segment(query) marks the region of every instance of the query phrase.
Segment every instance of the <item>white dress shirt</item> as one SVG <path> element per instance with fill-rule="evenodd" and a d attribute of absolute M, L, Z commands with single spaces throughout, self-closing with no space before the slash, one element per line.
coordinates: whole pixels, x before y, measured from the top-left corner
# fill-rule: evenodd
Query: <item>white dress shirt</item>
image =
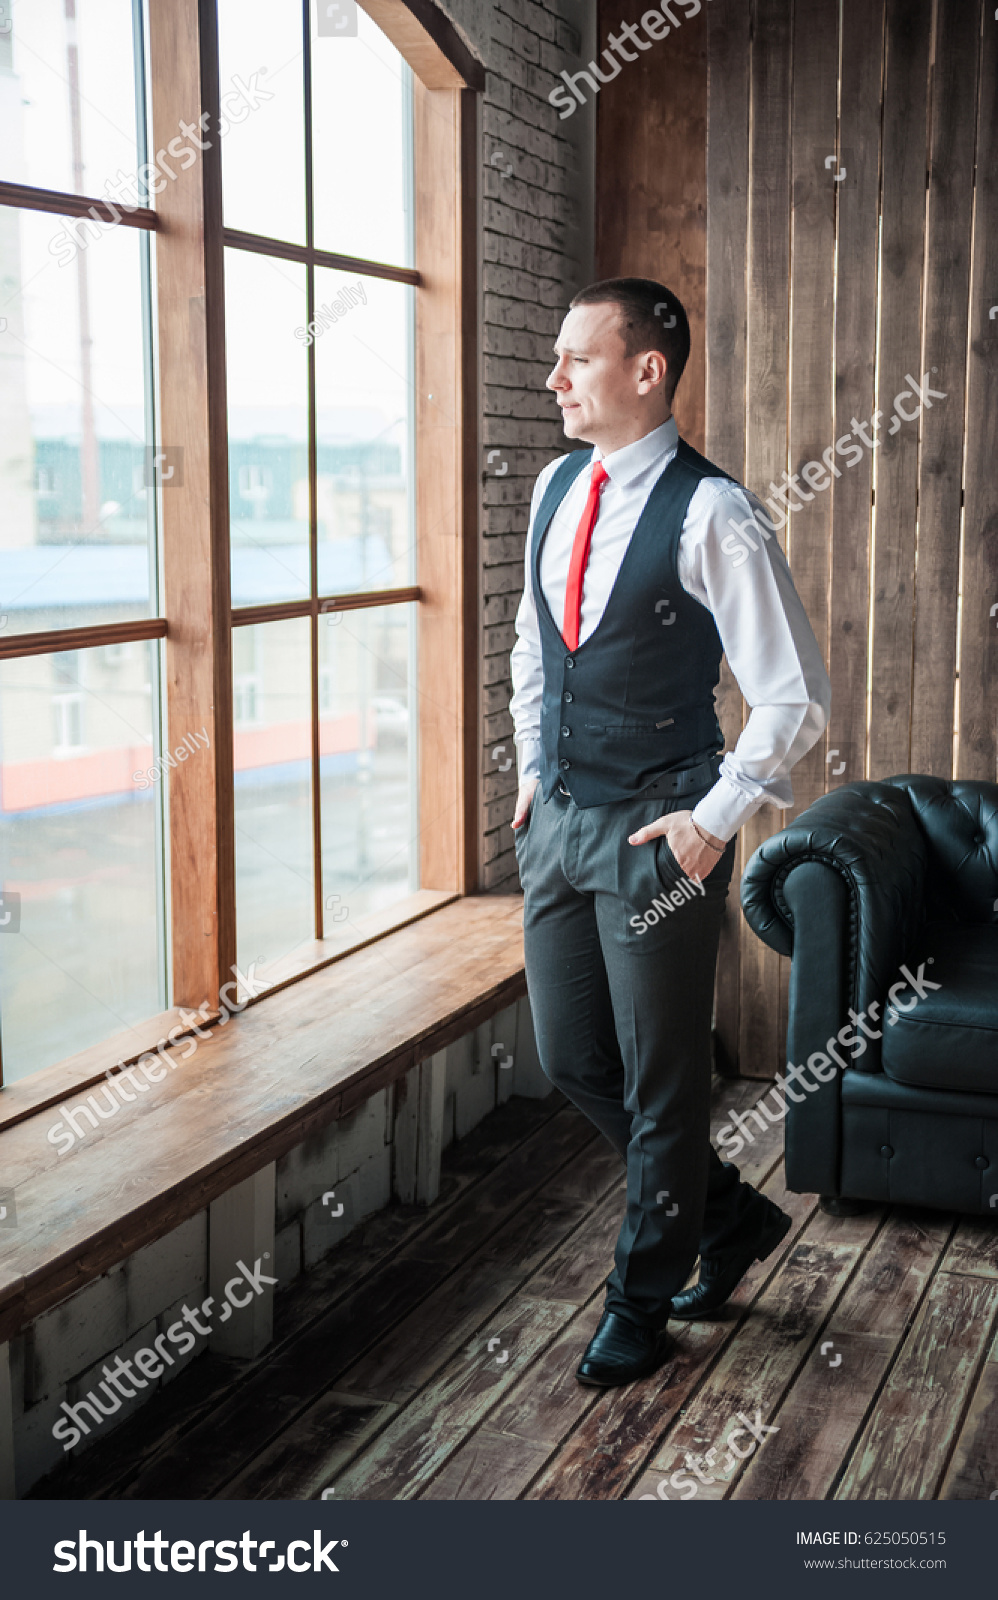
<path fill-rule="evenodd" d="M 827 722 L 831 688 L 816 641 L 777 539 L 757 537 L 758 552 L 737 566 L 721 546 L 732 533 L 729 518 L 739 525 L 764 509 L 754 495 L 724 478 L 704 478 L 693 493 L 680 536 L 677 561 L 682 589 L 712 613 L 727 659 L 751 712 L 733 750 L 724 756 L 716 784 L 693 808 L 699 826 L 727 842 L 765 801 L 783 809 L 794 803 L 789 771 L 819 738 Z M 603 486 L 583 587 L 579 643 L 589 637 L 598 625 L 636 525 L 654 485 L 676 453 L 679 435 L 672 417 L 643 438 L 603 457 L 595 448 L 591 460 L 601 460 L 610 479 Z M 558 461 L 551 462 L 540 474 L 533 490 L 525 565 L 525 585 L 516 620 L 517 641 L 510 656 L 514 691 L 511 702 L 521 783 L 540 775 L 540 714 L 543 678 L 541 643 L 532 586 L 531 553 L 536 512 Z M 591 468 L 579 473 L 555 513 L 541 550 L 540 581 L 554 620 L 562 619 L 571 549 L 589 491 Z"/>

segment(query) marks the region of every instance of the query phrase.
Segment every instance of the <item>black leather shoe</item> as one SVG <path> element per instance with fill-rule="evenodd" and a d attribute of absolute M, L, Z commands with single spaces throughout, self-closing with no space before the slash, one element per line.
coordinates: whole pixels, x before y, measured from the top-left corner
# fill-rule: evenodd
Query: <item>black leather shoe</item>
<path fill-rule="evenodd" d="M 623 1385 L 649 1375 L 659 1367 L 671 1350 L 672 1342 L 665 1333 L 640 1326 L 611 1311 L 606 1310 L 576 1372 L 577 1379 L 582 1384 L 592 1386 L 610 1386 Z"/>
<path fill-rule="evenodd" d="M 697 1320 L 721 1309 L 753 1261 L 767 1259 L 790 1230 L 792 1218 L 772 1204 L 756 1241 L 737 1250 L 713 1257 L 701 1258 L 698 1282 L 672 1299 L 670 1318 L 687 1321 Z"/>

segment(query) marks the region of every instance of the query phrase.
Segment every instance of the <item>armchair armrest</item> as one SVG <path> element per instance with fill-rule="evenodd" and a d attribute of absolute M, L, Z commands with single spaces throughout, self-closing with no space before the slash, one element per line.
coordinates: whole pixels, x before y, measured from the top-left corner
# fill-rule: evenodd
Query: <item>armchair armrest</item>
<path fill-rule="evenodd" d="M 764 842 L 751 858 L 741 880 L 741 904 L 750 926 L 769 946 L 790 957 L 811 928 L 817 946 L 828 946 L 831 919 L 843 990 L 839 1015 L 822 1019 L 833 1034 L 848 1021 L 848 1008 L 867 1014 L 872 1003 L 881 1006 L 913 944 L 924 915 L 928 854 L 925 839 L 914 819 L 908 794 L 889 783 L 860 782 L 846 785 L 820 798 L 787 828 Z M 815 894 L 789 899 L 786 879 L 805 862 L 816 862 L 836 873 L 846 889 L 845 896 Z M 861 1060 L 863 1070 L 880 1070 L 880 1040 L 872 1040 Z M 816 1039 L 811 1049 L 820 1049 L 824 1040 Z"/>

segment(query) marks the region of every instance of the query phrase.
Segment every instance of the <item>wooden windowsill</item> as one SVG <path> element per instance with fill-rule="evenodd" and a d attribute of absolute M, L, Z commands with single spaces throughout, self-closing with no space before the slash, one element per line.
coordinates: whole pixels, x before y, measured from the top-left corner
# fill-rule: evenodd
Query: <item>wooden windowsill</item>
<path fill-rule="evenodd" d="M 79 1094 L 102 1082 L 107 1072 L 121 1064 L 130 1066 L 165 1039 L 172 1028 L 182 1026 L 179 1008 L 174 1008 L 137 1023 L 102 1042 L 0 1089 L 0 1130 L 60 1104 L 67 1096 Z M 258 1003 L 279 989 L 348 956 L 398 929 L 429 915 L 458 897 L 442 891 L 420 890 L 388 908 L 351 921 L 343 935 L 301 945 L 288 956 L 257 970 L 254 976 L 268 986 L 252 1003 Z M 217 1010 L 198 1020 L 198 1026 L 209 1026 L 221 1015 Z M 178 1044 L 191 1037 L 190 1030 L 178 1036 Z"/>
<path fill-rule="evenodd" d="M 58 1116 L 43 1108 L 0 1130 L 0 1170 L 5 1188 L 13 1189 L 17 1225 L 0 1234 L 0 1342 L 146 1244 L 162 1236 L 256 1171 L 525 994 L 521 895 L 462 897 L 285 986 L 211 1030 L 185 1061 L 176 1050 L 176 1069 L 94 1129 L 80 1119 L 86 1135 L 62 1156 L 47 1136 Z"/>
<path fill-rule="evenodd" d="M 389 907 L 346 922 L 342 929 L 318 941 L 307 941 L 279 960 L 257 967 L 254 978 L 267 984 L 266 993 L 256 997 L 260 1001 L 277 990 L 346 957 L 397 929 L 429 915 L 460 897 L 455 892 L 422 889 Z"/>

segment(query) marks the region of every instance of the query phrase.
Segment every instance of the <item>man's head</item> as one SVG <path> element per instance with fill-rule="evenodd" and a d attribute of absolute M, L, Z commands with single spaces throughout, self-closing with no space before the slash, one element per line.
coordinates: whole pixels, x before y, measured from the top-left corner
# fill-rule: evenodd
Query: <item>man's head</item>
<path fill-rule="evenodd" d="M 640 278 L 617 278 L 592 284 L 574 296 L 555 346 L 557 362 L 547 381 L 562 409 L 565 435 L 594 443 L 605 455 L 643 436 L 671 416 L 672 398 L 690 353 L 690 332 L 686 314 L 677 296 L 660 283 Z"/>

